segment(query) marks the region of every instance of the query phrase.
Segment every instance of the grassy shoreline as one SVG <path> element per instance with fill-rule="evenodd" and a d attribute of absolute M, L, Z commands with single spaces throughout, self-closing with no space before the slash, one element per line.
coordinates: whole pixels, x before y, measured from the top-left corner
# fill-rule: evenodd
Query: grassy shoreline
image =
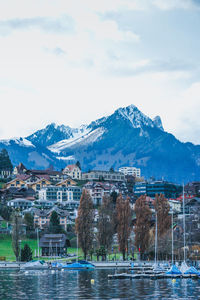
<path fill-rule="evenodd" d="M 12 247 L 12 237 L 9 235 L 0 234 L 0 257 L 6 257 L 6 260 L 9 261 L 14 261 L 16 260 Z M 23 248 L 26 243 L 29 245 L 33 252 L 33 258 L 35 258 L 35 250 L 37 254 L 37 251 L 38 247 L 36 239 L 29 239 L 25 237 L 24 236 L 21 240 L 21 248 Z M 76 248 L 68 248 L 67 251 L 68 254 L 76 254 Z M 82 251 L 83 250 L 79 249 L 79 256 L 82 257 Z M 72 256 L 71 258 L 73 258 Z"/>

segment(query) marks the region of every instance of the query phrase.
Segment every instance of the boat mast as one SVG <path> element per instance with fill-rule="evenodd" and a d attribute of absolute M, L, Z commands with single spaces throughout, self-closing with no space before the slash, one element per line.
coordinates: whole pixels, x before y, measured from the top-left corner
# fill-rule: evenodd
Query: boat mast
<path fill-rule="evenodd" d="M 186 251 L 185 246 L 186 242 L 185 241 L 185 204 L 184 189 L 184 183 L 183 186 L 183 223 L 184 237 L 184 261 L 185 263 L 186 256 L 186 252 L 185 249 Z"/>
<path fill-rule="evenodd" d="M 156 214 L 156 225 L 155 238 L 155 267 L 157 263 L 157 211 Z"/>
<path fill-rule="evenodd" d="M 78 231 L 77 234 L 77 257 L 76 261 L 78 262 Z"/>
<path fill-rule="evenodd" d="M 173 246 L 174 241 L 173 228 L 173 208 L 172 210 L 172 266 L 174 263 L 174 244 Z"/>

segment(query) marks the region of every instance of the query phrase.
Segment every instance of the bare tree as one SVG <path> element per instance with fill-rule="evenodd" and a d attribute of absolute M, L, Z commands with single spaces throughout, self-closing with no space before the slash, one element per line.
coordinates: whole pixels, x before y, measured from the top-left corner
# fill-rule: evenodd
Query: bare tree
<path fill-rule="evenodd" d="M 109 250 L 112 244 L 114 231 L 114 226 L 113 215 L 114 217 L 113 210 L 113 205 L 112 200 L 109 196 L 105 196 L 104 195 L 103 200 L 101 207 L 99 209 L 99 215 L 97 227 L 98 231 L 97 234 L 97 238 L 100 246 L 102 246 L 105 248 L 106 252 Z"/>
<path fill-rule="evenodd" d="M 78 215 L 76 219 L 76 231 L 78 235 L 78 241 L 83 251 L 85 260 L 92 245 L 94 234 L 94 229 L 93 231 L 94 223 L 94 214 L 93 203 L 90 195 L 88 191 L 84 189 L 81 196 L 80 203 L 78 211 Z"/>
<path fill-rule="evenodd" d="M 130 235 L 131 231 L 131 211 L 129 199 L 124 200 L 121 194 L 120 194 L 117 199 L 116 207 L 117 219 L 118 222 L 117 227 L 117 232 L 119 245 L 119 249 L 123 256 L 123 260 L 125 260 L 125 255 L 126 251 L 128 248 L 128 239 Z"/>
<path fill-rule="evenodd" d="M 168 231 L 171 225 L 171 218 L 169 214 L 170 206 L 167 200 L 162 193 L 161 195 L 156 195 L 155 200 L 154 207 L 155 205 L 155 210 L 157 214 L 158 226 L 158 237 L 160 237 Z"/>
<path fill-rule="evenodd" d="M 148 248 L 150 239 L 150 228 L 151 216 L 152 214 L 148 204 L 146 202 L 146 195 L 142 195 L 136 200 L 135 207 L 136 218 L 136 222 L 134 230 L 135 234 L 135 245 L 140 252 L 142 256 L 143 256 L 145 252 Z"/>
<path fill-rule="evenodd" d="M 12 229 L 12 245 L 14 253 L 16 257 L 17 262 L 18 261 L 20 256 L 20 246 L 19 244 L 21 232 L 21 218 L 18 213 L 14 213 L 12 219 L 12 224 L 13 228 Z"/>

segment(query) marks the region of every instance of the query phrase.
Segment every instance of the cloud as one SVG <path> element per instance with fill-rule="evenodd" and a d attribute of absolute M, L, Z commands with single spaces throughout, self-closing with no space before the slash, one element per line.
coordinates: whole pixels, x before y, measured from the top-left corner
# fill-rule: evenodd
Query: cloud
<path fill-rule="evenodd" d="M 58 56 L 62 56 L 66 54 L 66 50 L 65 52 L 62 48 L 59 47 L 55 47 L 57 48 L 50 48 L 52 49 L 48 48 L 44 48 L 44 50 L 48 53 Z"/>
<path fill-rule="evenodd" d="M 107 72 L 112 75 L 124 77 L 125 76 L 134 76 L 139 75 L 145 73 L 152 73 L 156 72 L 167 73 L 165 72 L 172 73 L 176 73 L 178 78 L 181 77 L 187 77 L 189 76 L 189 72 L 195 69 L 196 67 L 191 63 L 183 61 L 177 59 L 161 60 L 155 60 L 145 59 L 133 62 L 132 62 L 131 58 L 130 60 L 126 60 L 126 58 L 121 58 L 110 54 L 111 59 L 107 67 Z"/>
<path fill-rule="evenodd" d="M 12 19 L 8 20 L 0 21 L 0 34 L 3 35 L 7 35 L 15 31 L 35 29 L 36 28 L 44 31 L 50 33 L 55 33 L 60 34 L 72 32 L 74 27 L 74 23 L 72 18 L 68 16 L 63 16 L 59 18 L 45 17 L 26 18 L 22 19 Z"/>

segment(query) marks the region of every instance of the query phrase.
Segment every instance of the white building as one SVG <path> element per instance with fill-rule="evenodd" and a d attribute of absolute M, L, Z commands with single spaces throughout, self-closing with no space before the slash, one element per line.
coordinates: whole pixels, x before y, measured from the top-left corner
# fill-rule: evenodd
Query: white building
<path fill-rule="evenodd" d="M 141 177 L 141 170 L 140 168 L 132 167 L 121 167 L 120 169 L 119 167 L 119 172 L 124 174 L 125 175 L 130 175 L 136 177 Z"/>
<path fill-rule="evenodd" d="M 15 209 L 18 209 L 22 210 L 30 208 L 34 205 L 34 202 L 23 198 L 17 198 L 12 200 L 11 200 L 7 202 L 7 206 Z"/>
<path fill-rule="evenodd" d="M 181 202 L 177 200 L 170 199 L 168 202 L 170 206 L 170 213 L 172 213 L 172 211 L 178 213 L 182 212 L 181 211 Z"/>
<path fill-rule="evenodd" d="M 81 172 L 80 168 L 76 165 L 68 165 L 68 167 L 67 165 L 63 171 L 63 174 L 65 174 L 69 176 L 74 179 L 81 180 Z"/>
<path fill-rule="evenodd" d="M 73 200 L 73 192 L 68 190 L 67 188 L 57 187 L 53 186 L 49 186 L 49 187 L 44 188 L 39 191 L 39 199 L 49 201 L 54 201 L 58 202 L 69 201 Z"/>
<path fill-rule="evenodd" d="M 82 179 L 85 180 L 97 180 L 114 181 L 124 181 L 125 179 L 125 175 L 119 172 L 104 171 L 100 170 L 93 170 L 91 171 L 86 173 L 82 173 Z"/>

